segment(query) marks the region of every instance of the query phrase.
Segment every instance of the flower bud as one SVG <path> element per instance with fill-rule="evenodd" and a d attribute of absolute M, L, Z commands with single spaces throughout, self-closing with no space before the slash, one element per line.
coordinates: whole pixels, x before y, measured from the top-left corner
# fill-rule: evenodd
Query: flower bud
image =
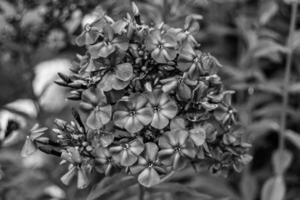
<path fill-rule="evenodd" d="M 37 150 L 36 146 L 29 136 L 27 136 L 25 143 L 22 149 L 21 154 L 22 157 L 26 157 L 32 154 Z"/>
<path fill-rule="evenodd" d="M 61 181 L 66 185 L 68 185 L 71 181 L 75 175 L 76 173 L 76 168 L 74 165 L 73 167 L 69 169 L 69 170 L 66 174 L 61 177 Z"/>
<path fill-rule="evenodd" d="M 89 182 L 89 180 L 87 176 L 85 171 L 81 168 L 78 168 L 77 177 L 78 175 L 77 180 L 77 187 L 80 189 L 86 188 L 88 186 Z"/>
<path fill-rule="evenodd" d="M 134 3 L 133 1 L 131 5 L 134 16 L 136 16 L 140 15 L 139 9 L 138 8 L 135 2 Z"/>

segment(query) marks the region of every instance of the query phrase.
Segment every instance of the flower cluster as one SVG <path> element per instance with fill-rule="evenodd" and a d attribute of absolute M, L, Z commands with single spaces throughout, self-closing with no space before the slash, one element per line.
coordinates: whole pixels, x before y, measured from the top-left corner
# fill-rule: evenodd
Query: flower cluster
<path fill-rule="evenodd" d="M 76 40 L 79 46 L 86 46 L 86 55 L 79 55 L 78 60 L 71 70 L 73 74 L 69 76 L 59 73 L 61 80 L 56 82 L 60 85 L 71 88 L 69 99 L 79 101 L 86 117 L 80 118 L 78 113 L 74 112 L 75 122 L 68 123 L 61 120 L 56 121 L 57 128 L 53 130 L 57 135 L 57 148 L 61 153 L 61 158 L 70 163 L 69 171 L 62 178 L 63 182 L 67 184 L 73 176 L 78 175 L 78 187 L 85 187 L 89 181 L 89 174 L 95 171 L 109 175 L 115 173 L 124 172 L 136 177 L 140 184 L 146 187 L 150 187 L 161 182 L 163 177 L 174 171 L 181 170 L 189 166 L 199 169 L 206 165 L 212 172 L 228 172 L 232 169 L 238 170 L 251 159 L 247 152 L 250 145 L 244 142 L 242 132 L 239 128 L 236 111 L 231 105 L 231 97 L 234 92 L 225 90 L 217 71 L 222 65 L 211 55 L 201 51 L 192 33 L 195 27 L 192 26 L 198 18 L 189 16 L 183 29 L 170 27 L 164 24 L 157 26 L 150 26 L 143 24 L 137 8 L 134 4 L 134 15 L 115 21 L 108 16 L 102 18 L 86 26 Z"/>

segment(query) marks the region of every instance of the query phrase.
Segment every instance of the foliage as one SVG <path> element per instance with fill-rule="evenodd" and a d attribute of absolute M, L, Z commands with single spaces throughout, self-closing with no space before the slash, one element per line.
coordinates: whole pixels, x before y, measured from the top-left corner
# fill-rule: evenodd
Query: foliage
<path fill-rule="evenodd" d="M 192 163 L 192 167 L 185 168 L 162 178 L 164 182 L 149 188 L 142 188 L 144 199 L 205 199 L 211 196 L 215 199 L 243 199 L 247 200 L 264 199 L 296 199 L 299 195 L 299 158 L 298 153 L 300 142 L 298 121 L 299 121 L 299 74 L 298 59 L 299 55 L 298 23 L 292 36 L 288 37 L 289 27 L 293 4 L 298 1 L 262 0 L 189 0 L 185 1 L 173 0 L 141 0 L 136 3 L 142 14 L 139 19 L 152 27 L 167 29 L 173 27 L 181 27 L 188 15 L 187 21 L 193 19 L 195 31 L 191 34 L 200 45 L 187 53 L 192 56 L 204 52 L 210 52 L 219 59 L 223 66 L 217 75 L 222 78 L 223 88 L 236 91 L 234 94 L 229 93 L 224 96 L 232 96 L 232 101 L 239 113 L 238 122 L 246 142 L 251 140 L 253 160 L 240 174 L 233 173 L 226 178 L 212 176 L 204 170 L 200 163 Z M 58 1 L 51 0 L 37 1 L 0 1 L 0 30 L 8 26 L 0 41 L 0 89 L 5 92 L 0 93 L 0 119 L 1 124 L 0 139 L 2 147 L 0 151 L 0 199 L 41 199 L 54 198 L 53 193 L 49 192 L 53 185 L 66 193 L 56 199 L 85 199 L 88 191 L 92 188 L 89 198 L 114 199 L 136 199 L 140 189 L 135 178 L 129 177 L 130 167 L 122 168 L 122 173 L 117 173 L 119 169 L 111 169 L 112 176 L 104 176 L 93 171 L 88 180 L 93 187 L 83 190 L 75 190 L 77 180 L 72 180 L 67 188 L 58 181 L 66 172 L 68 166 L 57 167 L 60 160 L 37 153 L 26 159 L 18 156 L 21 149 L 19 142 L 24 140 L 31 126 L 36 122 L 52 128 L 52 118 L 56 117 L 71 120 L 69 108 L 53 112 L 47 111 L 41 103 L 41 98 L 47 89 L 41 93 L 36 93 L 33 87 L 34 80 L 38 75 L 34 68 L 39 62 L 58 57 L 73 59 L 74 52 L 86 53 L 86 45 L 77 46 L 80 42 L 87 43 L 89 39 L 83 26 L 88 22 L 94 28 L 91 22 L 105 13 L 117 21 L 128 12 L 137 14 L 139 10 L 130 11 L 131 1 L 127 0 L 82 1 L 78 0 Z M 176 100 L 184 102 L 191 91 L 187 88 L 195 86 L 189 80 L 198 69 L 192 61 L 178 56 L 175 60 L 193 69 L 190 73 L 184 67 L 175 71 L 189 74 L 178 84 L 176 75 L 162 80 L 155 85 L 162 84 L 166 90 L 170 86 L 174 92 L 170 96 Z M 82 89 L 89 92 L 82 94 L 78 85 L 85 82 L 80 82 L 70 91 L 69 99 L 76 99 L 80 101 L 67 102 L 67 106 L 76 108 L 79 102 L 86 108 L 80 114 L 86 130 L 91 130 L 92 121 L 99 113 L 95 107 L 104 107 L 105 101 L 96 102 L 91 98 L 92 90 Z M 290 83 L 287 88 L 289 100 L 285 110 L 287 114 L 286 131 L 282 131 L 280 119 L 282 114 L 283 78 L 287 57 L 292 51 Z M 52 131 L 46 131 L 50 139 L 43 144 L 44 134 L 37 141 L 29 140 L 30 143 L 47 153 L 61 155 L 60 148 Z M 18 104 L 20 98 L 27 98 L 33 102 L 36 108 L 29 114 L 6 103 Z M 116 139 L 108 132 L 103 132 L 97 143 L 106 146 L 119 137 L 124 137 L 125 125 L 120 124 L 122 130 Z M 108 166 L 104 158 L 113 154 L 102 149 L 97 162 L 98 170 L 104 173 Z M 210 141 L 207 132 L 194 132 L 204 137 L 199 140 L 192 140 L 193 131 L 189 131 L 189 139 L 199 146 L 204 147 L 203 141 Z M 33 159 L 41 167 L 30 169 L 26 163 Z M 153 83 L 151 79 L 150 84 L 142 85 L 143 91 L 153 91 Z M 113 93 L 117 96 L 106 96 L 107 103 L 126 94 Z M 2 110 L 12 113 L 9 119 L 3 123 Z M 81 65 L 89 64 L 89 57 L 83 56 L 77 58 L 82 61 Z M 284 149 L 279 151 L 279 140 L 284 135 Z M 64 71 L 62 76 L 73 81 L 74 77 Z M 115 71 L 106 76 L 119 81 Z M 108 88 L 117 87 L 116 81 L 112 81 Z M 42 165 L 38 163 L 41 157 L 48 162 Z M 111 119 L 113 119 L 115 101 L 113 102 Z M 166 23 L 161 27 L 153 26 L 162 22 Z M 172 56 L 172 52 L 167 47 L 166 52 Z M 76 40 L 76 35 L 81 35 L 81 40 Z M 101 34 L 97 39 L 97 44 L 102 39 Z M 85 174 L 77 170 L 83 179 Z M 75 119 L 72 124 L 79 128 Z M 211 172 L 216 172 L 214 167 L 210 167 Z M 63 78 L 57 83 L 65 83 Z M 147 141 L 153 140 L 151 134 Z M 202 14 L 201 17 L 190 13 Z M 196 175 L 194 169 L 200 171 Z M 123 187 L 121 191 L 115 187 Z M 51 146 L 45 145 L 51 141 Z M 152 127 L 152 120 L 148 126 Z M 167 142 L 170 136 L 166 135 Z M 89 126 L 87 120 L 90 116 Z M 113 45 L 118 48 L 118 43 Z M 59 132 L 57 127 L 54 132 Z"/>

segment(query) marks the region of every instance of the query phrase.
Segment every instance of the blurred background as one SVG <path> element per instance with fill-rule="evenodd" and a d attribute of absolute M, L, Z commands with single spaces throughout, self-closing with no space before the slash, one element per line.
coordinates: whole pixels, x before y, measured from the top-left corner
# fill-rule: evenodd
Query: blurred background
<path fill-rule="evenodd" d="M 150 24 L 164 22 L 175 27 L 182 27 L 186 16 L 192 13 L 203 15 L 199 31 L 195 36 L 205 52 L 209 52 L 218 59 L 223 66 L 219 73 L 228 89 L 236 90 L 234 97 L 234 104 L 237 109 L 246 135 L 253 145 L 251 152 L 254 160 L 240 173 L 235 173 L 226 178 L 205 172 L 194 175 L 192 170 L 188 170 L 175 177 L 178 181 L 183 182 L 192 189 L 215 195 L 218 199 L 267 200 L 295 200 L 300 199 L 300 124 L 300 32 L 297 28 L 300 23 L 300 15 L 296 16 L 296 30 L 290 39 L 292 45 L 288 47 L 292 52 L 290 84 L 288 88 L 289 102 L 286 110 L 287 116 L 286 143 L 283 157 L 278 158 L 278 144 L 280 128 L 280 115 L 282 111 L 282 85 L 284 77 L 291 10 L 290 1 L 276 0 L 136 0 L 142 14 L 142 19 Z M 60 177 L 65 171 L 65 166 L 59 166 L 59 160 L 39 152 L 28 158 L 22 158 L 19 153 L 31 127 L 36 123 L 52 128 L 54 118 L 71 119 L 71 107 L 77 107 L 76 103 L 66 100 L 67 90 L 52 83 L 58 79 L 57 73 L 62 72 L 67 74 L 77 53 L 84 54 L 84 49 L 76 46 L 74 41 L 84 25 L 91 22 L 105 13 L 117 20 L 131 10 L 131 1 L 125 0 L 0 0 L 0 200 L 80 200 L 85 198 L 90 188 L 78 190 L 75 183 L 65 187 L 60 181 Z M 176 199 L 202 199 L 183 190 L 176 195 Z M 167 192 L 157 195 L 153 195 L 151 199 L 173 199 Z M 138 199 L 128 192 L 128 197 L 124 194 L 106 199 Z M 277 176 L 279 165 L 284 165 L 284 176 L 278 181 Z"/>

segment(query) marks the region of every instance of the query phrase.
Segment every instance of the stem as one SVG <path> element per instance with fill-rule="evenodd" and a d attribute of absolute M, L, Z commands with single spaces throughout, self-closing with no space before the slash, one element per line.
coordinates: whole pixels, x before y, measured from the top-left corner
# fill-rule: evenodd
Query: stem
<path fill-rule="evenodd" d="M 145 193 L 145 189 L 140 183 L 139 185 L 140 191 L 139 196 L 139 200 L 144 200 Z"/>
<path fill-rule="evenodd" d="M 280 131 L 278 148 L 280 155 L 283 155 L 283 153 L 285 146 L 285 138 L 286 126 L 287 110 L 289 98 L 288 94 L 288 90 L 290 82 L 291 71 L 292 61 L 293 52 L 292 47 L 292 42 L 295 30 L 297 16 L 298 8 L 298 3 L 299 2 L 295 1 L 292 4 L 292 9 L 290 22 L 289 29 L 289 34 L 287 39 L 287 43 L 286 45 L 288 49 L 287 56 L 287 58 L 285 68 L 285 72 L 283 89 L 283 93 L 282 110 L 280 118 Z"/>

